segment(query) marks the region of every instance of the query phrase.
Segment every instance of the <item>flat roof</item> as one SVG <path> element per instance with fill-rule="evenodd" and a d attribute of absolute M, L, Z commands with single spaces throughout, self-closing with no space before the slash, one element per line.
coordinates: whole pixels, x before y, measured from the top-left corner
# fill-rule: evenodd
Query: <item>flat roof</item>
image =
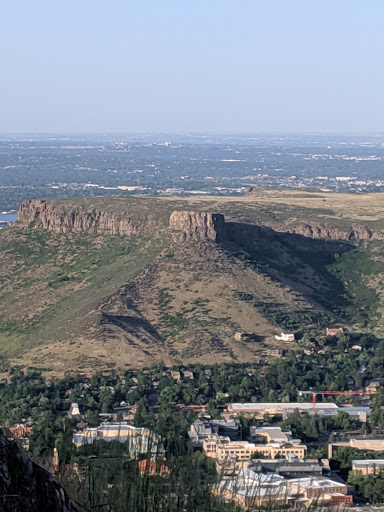
<path fill-rule="evenodd" d="M 230 408 L 240 410 L 252 410 L 275 409 L 301 409 L 303 410 L 308 409 L 312 410 L 314 405 L 312 402 L 304 403 L 293 402 L 291 403 L 230 403 L 229 406 Z M 316 403 L 315 406 L 316 409 L 338 409 L 338 406 L 334 403 Z"/>
<path fill-rule="evenodd" d="M 364 460 L 352 460 L 352 465 L 358 466 L 362 466 L 375 465 L 384 466 L 384 459 L 368 459 Z"/>
<path fill-rule="evenodd" d="M 329 479 L 321 479 L 314 477 L 308 477 L 306 478 L 302 478 L 290 480 L 287 480 L 287 484 L 292 484 L 297 487 L 308 488 L 306 489 L 313 488 L 322 488 L 338 486 L 338 487 L 346 485 L 336 481 Z"/>

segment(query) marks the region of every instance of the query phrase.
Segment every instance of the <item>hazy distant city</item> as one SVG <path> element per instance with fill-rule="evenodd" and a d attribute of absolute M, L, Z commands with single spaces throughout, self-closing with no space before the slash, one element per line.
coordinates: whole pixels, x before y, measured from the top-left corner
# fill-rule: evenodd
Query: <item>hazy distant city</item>
<path fill-rule="evenodd" d="M 180 135 L 102 136 L 91 135 L 85 136 L 0 137 L 0 170 L 2 178 L 0 186 L 0 212 L 16 210 L 23 200 L 44 197 L 71 197 L 78 196 L 147 194 L 156 195 L 200 194 L 221 195 L 241 195 L 251 186 L 274 187 L 313 187 L 328 191 L 360 193 L 384 190 L 383 160 L 384 156 L 384 136 L 320 136 L 316 135 L 296 136 L 196 136 Z"/>

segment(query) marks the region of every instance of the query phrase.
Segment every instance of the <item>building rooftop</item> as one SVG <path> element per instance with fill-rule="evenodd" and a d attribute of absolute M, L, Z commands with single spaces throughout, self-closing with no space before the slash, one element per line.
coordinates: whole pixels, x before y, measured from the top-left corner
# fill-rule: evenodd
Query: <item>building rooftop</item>
<path fill-rule="evenodd" d="M 242 411 L 253 411 L 269 409 L 274 409 L 289 410 L 293 409 L 306 410 L 312 410 L 314 405 L 312 402 L 306 403 L 293 402 L 291 403 L 281 403 L 233 403 L 229 404 L 229 408 L 236 410 Z M 338 409 L 338 406 L 334 403 L 316 403 L 315 406 L 316 409 Z"/>
<path fill-rule="evenodd" d="M 290 485 L 301 488 L 305 489 L 316 488 L 338 487 L 345 484 L 329 479 L 325 479 L 316 477 L 307 477 L 305 478 L 301 478 L 289 480 L 286 482 Z"/>
<path fill-rule="evenodd" d="M 363 467 L 368 466 L 384 466 L 384 459 L 367 459 L 365 460 L 353 460 L 352 463 L 353 466 L 359 466 Z"/>

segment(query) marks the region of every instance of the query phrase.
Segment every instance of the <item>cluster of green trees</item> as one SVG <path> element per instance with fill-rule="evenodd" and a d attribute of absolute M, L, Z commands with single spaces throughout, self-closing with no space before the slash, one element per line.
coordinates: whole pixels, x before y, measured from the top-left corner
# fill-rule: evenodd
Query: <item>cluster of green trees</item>
<path fill-rule="evenodd" d="M 378 505 L 384 505 L 384 473 L 381 469 L 376 475 L 364 476 L 359 472 L 350 472 L 348 479 L 348 483 L 355 486 L 357 493 L 361 496 L 368 500 L 370 503 Z"/>
<path fill-rule="evenodd" d="M 301 349 L 287 351 L 286 358 L 269 361 L 250 367 L 221 364 L 208 368 L 198 364 L 187 369 L 193 372 L 193 380 L 184 374 L 187 368 L 176 367 L 181 375 L 181 381 L 174 380 L 168 370 L 158 367 L 136 372 L 128 371 L 123 376 L 96 374 L 89 380 L 76 376 L 46 381 L 36 369 L 25 373 L 15 369 L 11 370 L 10 381 L 0 386 L 0 417 L 3 424 L 9 425 L 31 418 L 34 424 L 30 439 L 31 456 L 40 463 L 50 456 L 54 447 L 58 450 L 60 465 L 60 477 L 81 511 L 85 511 L 97 507 L 101 510 L 111 510 L 106 505 L 128 510 L 186 510 L 226 510 L 208 490 L 215 474 L 208 460 L 200 453 L 192 453 L 187 446 L 187 430 L 197 416 L 174 411 L 173 403 L 206 404 L 209 414 L 217 418 L 224 403 L 240 401 L 308 401 L 308 397 L 298 396 L 298 390 L 319 389 L 344 390 L 348 387 L 347 376 L 360 388 L 369 379 L 381 377 L 384 360 L 384 343 L 370 336 L 345 335 L 318 341 L 324 351 L 307 354 Z M 89 426 L 97 426 L 100 422 L 99 413 L 111 413 L 123 401 L 138 405 L 134 425 L 149 428 L 159 436 L 164 450 L 160 459 L 166 459 L 170 471 L 164 476 L 141 475 L 137 467 L 137 461 L 130 461 L 128 448 L 122 443 L 97 443 L 77 449 L 71 441 L 76 421 L 66 417 L 70 402 L 78 402 Z M 334 430 L 355 429 L 358 425 L 344 412 L 333 418 L 323 418 L 295 413 L 283 421 L 276 419 L 282 427 L 289 428 L 307 443 L 328 438 L 322 436 Z M 371 421 L 371 427 L 384 425 L 384 390 L 373 398 Z M 344 452 L 341 447 L 336 453 L 333 463 L 347 478 L 352 458 L 361 458 L 361 453 Z M 373 501 L 380 501 L 379 484 L 372 486 L 365 482 L 356 484 L 360 493 Z M 258 421 L 242 419 L 244 432 Z M 153 415 L 151 407 L 157 401 L 160 413 Z M 71 470 L 75 461 L 82 467 L 79 473 Z M 361 350 L 351 349 L 356 342 L 361 346 Z M 128 477 L 131 485 L 126 486 Z"/>

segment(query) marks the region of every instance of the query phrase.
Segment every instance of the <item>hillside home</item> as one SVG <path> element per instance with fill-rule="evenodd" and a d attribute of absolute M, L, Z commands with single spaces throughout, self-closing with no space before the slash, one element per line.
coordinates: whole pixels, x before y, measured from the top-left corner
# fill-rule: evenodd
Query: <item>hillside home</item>
<path fill-rule="evenodd" d="M 276 339 L 281 341 L 292 342 L 295 340 L 295 335 L 291 333 L 283 333 L 283 331 L 280 335 L 276 335 L 275 338 Z"/>
<path fill-rule="evenodd" d="M 335 336 L 339 334 L 343 334 L 344 332 L 343 328 L 339 327 L 341 328 L 326 328 L 326 336 Z"/>

